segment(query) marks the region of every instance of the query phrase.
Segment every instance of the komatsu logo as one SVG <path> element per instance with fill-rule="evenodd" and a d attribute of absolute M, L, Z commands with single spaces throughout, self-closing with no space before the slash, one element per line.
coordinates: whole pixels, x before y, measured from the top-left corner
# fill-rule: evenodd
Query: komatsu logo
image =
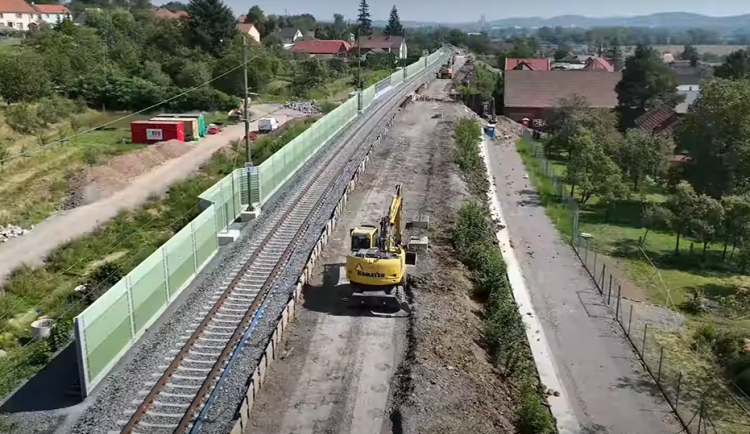
<path fill-rule="evenodd" d="M 359 263 L 355 269 L 357 273 L 359 276 L 375 278 L 384 278 L 386 274 L 382 273 L 377 273 L 365 272 L 362 267 Z"/>

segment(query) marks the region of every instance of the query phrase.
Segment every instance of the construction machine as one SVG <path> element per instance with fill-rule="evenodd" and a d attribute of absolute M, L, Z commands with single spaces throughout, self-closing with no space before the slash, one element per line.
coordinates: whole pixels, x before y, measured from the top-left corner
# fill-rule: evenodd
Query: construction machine
<path fill-rule="evenodd" d="M 398 184 L 387 211 L 380 221 L 378 226 L 363 224 L 351 230 L 351 250 L 346 259 L 346 274 L 352 289 L 352 301 L 365 305 L 408 310 L 408 306 L 405 295 L 405 289 L 407 265 L 416 265 L 417 251 L 403 241 L 403 203 L 402 186 Z M 415 240 L 415 244 L 419 244 L 423 240 Z"/>
<path fill-rule="evenodd" d="M 453 70 L 452 66 L 448 63 L 447 63 L 443 65 L 442 65 L 440 69 L 438 74 L 438 78 L 445 79 L 452 79 L 453 77 Z"/>

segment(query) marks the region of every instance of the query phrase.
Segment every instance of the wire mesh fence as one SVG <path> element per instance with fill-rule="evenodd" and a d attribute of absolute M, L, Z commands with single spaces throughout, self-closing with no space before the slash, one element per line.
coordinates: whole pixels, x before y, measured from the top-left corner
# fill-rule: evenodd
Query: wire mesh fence
<path fill-rule="evenodd" d="M 564 204 L 570 224 L 567 234 L 580 261 L 590 276 L 603 300 L 656 385 L 680 421 L 683 432 L 694 434 L 747 434 L 750 430 L 750 398 L 735 384 L 707 362 L 701 364 L 700 360 L 707 360 L 711 357 L 701 357 L 702 348 L 692 348 L 683 341 L 680 346 L 691 348 L 684 352 L 671 350 L 670 341 L 684 339 L 675 331 L 681 324 L 681 315 L 677 313 L 667 287 L 661 279 L 659 271 L 641 249 L 642 260 L 654 269 L 653 279 L 659 281 L 666 293 L 667 307 L 656 307 L 623 296 L 623 290 L 629 283 L 619 278 L 619 272 L 608 257 L 596 252 L 592 236 L 579 229 L 579 211 L 577 202 L 551 163 L 545 156 L 541 145 L 533 141 L 529 132 L 525 130 L 524 139 L 533 159 L 527 169 L 540 179 L 547 194 L 542 194 L 542 202 Z M 662 315 L 656 321 L 649 310 L 655 308 L 669 311 L 671 315 Z"/>

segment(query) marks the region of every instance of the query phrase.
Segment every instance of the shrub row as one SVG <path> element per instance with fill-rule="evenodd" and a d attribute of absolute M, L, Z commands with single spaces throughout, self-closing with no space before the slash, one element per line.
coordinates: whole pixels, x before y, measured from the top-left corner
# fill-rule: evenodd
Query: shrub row
<path fill-rule="evenodd" d="M 453 132 L 456 143 L 456 162 L 470 181 L 476 178 L 483 178 L 485 187 L 479 194 L 480 201 L 469 200 L 462 204 L 451 239 L 459 258 L 471 271 L 476 296 L 484 301 L 485 313 L 483 323 L 483 334 L 490 357 L 506 378 L 517 380 L 513 383 L 519 387 L 515 423 L 516 428 L 520 434 L 548 434 L 555 431 L 554 422 L 542 396 L 526 335 L 525 325 L 512 294 L 506 271 L 506 265 L 499 249 L 495 243 L 494 224 L 486 201 L 487 183 L 484 164 L 479 153 L 478 145 L 481 140 L 481 128 L 476 120 L 465 118 L 458 121 Z"/>

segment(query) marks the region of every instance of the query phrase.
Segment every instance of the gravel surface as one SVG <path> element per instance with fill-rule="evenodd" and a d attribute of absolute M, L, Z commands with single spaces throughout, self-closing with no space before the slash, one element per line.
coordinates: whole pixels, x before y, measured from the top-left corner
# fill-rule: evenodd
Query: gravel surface
<path fill-rule="evenodd" d="M 328 201 L 316 215 L 277 282 L 272 290 L 273 296 L 268 302 L 264 303 L 264 317 L 267 321 L 259 321 L 249 340 L 249 344 L 243 348 L 243 352 L 226 378 L 223 386 L 201 427 L 201 433 L 229 433 L 235 421 L 227 415 L 234 415 L 246 393 L 248 381 L 255 370 L 276 326 L 277 322 L 293 291 L 310 254 L 344 191 L 368 150 L 368 146 L 362 146 L 347 164 L 343 175 L 336 182 Z M 371 128 L 367 128 L 352 141 L 356 143 L 372 143 L 385 126 L 385 120 L 376 123 L 373 119 Z M 385 118 L 389 119 L 397 111 L 394 107 Z M 396 101 L 401 101 L 404 97 L 399 97 Z M 339 167 L 334 163 L 330 167 Z M 270 390 L 265 385 L 263 390 Z"/>
<path fill-rule="evenodd" d="M 581 266 L 571 247 L 564 242 L 538 201 L 538 197 L 515 148 L 515 137 L 504 140 L 510 133 L 502 122 L 497 124 L 501 137 L 489 148 L 489 164 L 498 190 L 497 197 L 502 207 L 505 223 L 531 297 L 532 304 L 542 325 L 553 355 L 553 362 L 579 422 L 585 431 L 617 434 L 669 434 L 680 431 L 667 406 L 660 397 L 643 391 L 638 385 L 649 381 L 586 271 Z"/>
<path fill-rule="evenodd" d="M 79 406 L 56 412 L 17 413 L 11 416 L 11 421 L 23 422 L 12 430 L 14 434 L 39 433 L 74 434 L 106 433 L 119 428 L 118 421 L 126 420 L 136 406 L 135 401 L 138 391 L 148 389 L 154 380 L 153 373 L 161 372 L 158 366 L 167 364 L 166 356 L 176 343 L 181 342 L 205 305 L 205 300 L 217 290 L 221 282 L 233 277 L 231 271 L 239 269 L 242 256 L 251 248 L 258 244 L 261 234 L 253 229 L 259 227 L 283 209 L 289 192 L 301 187 L 303 175 L 317 167 L 329 152 L 327 149 L 312 157 L 291 181 L 275 197 L 261 216 L 243 229 L 243 236 L 231 245 L 222 249 L 205 271 L 191 285 L 142 339 L 99 386 L 92 396 Z M 304 236 L 310 244 L 296 250 L 267 304 L 266 310 L 253 335 L 253 342 L 267 342 L 275 328 L 276 320 L 283 308 L 306 260 L 319 235 L 317 230 L 316 236 L 309 232 Z M 222 415 L 220 424 L 206 424 L 206 432 L 229 432 L 222 429 L 231 426 L 233 415 L 240 401 L 236 398 L 245 394 L 245 384 L 258 361 L 266 343 L 258 346 L 250 345 L 249 357 L 239 358 L 247 361 L 249 369 L 243 371 L 243 365 L 238 362 L 235 380 L 225 384 L 239 384 L 243 387 L 223 388 L 228 394 L 220 394 L 214 413 Z M 318 215 L 317 226 L 323 226 L 340 195 L 329 203 L 327 211 Z M 364 132 L 373 129 L 378 122 L 368 119 L 363 130 L 358 136 L 360 142 Z M 349 177 L 356 168 L 357 163 L 349 167 Z M 345 186 L 343 181 L 338 188 Z"/>

